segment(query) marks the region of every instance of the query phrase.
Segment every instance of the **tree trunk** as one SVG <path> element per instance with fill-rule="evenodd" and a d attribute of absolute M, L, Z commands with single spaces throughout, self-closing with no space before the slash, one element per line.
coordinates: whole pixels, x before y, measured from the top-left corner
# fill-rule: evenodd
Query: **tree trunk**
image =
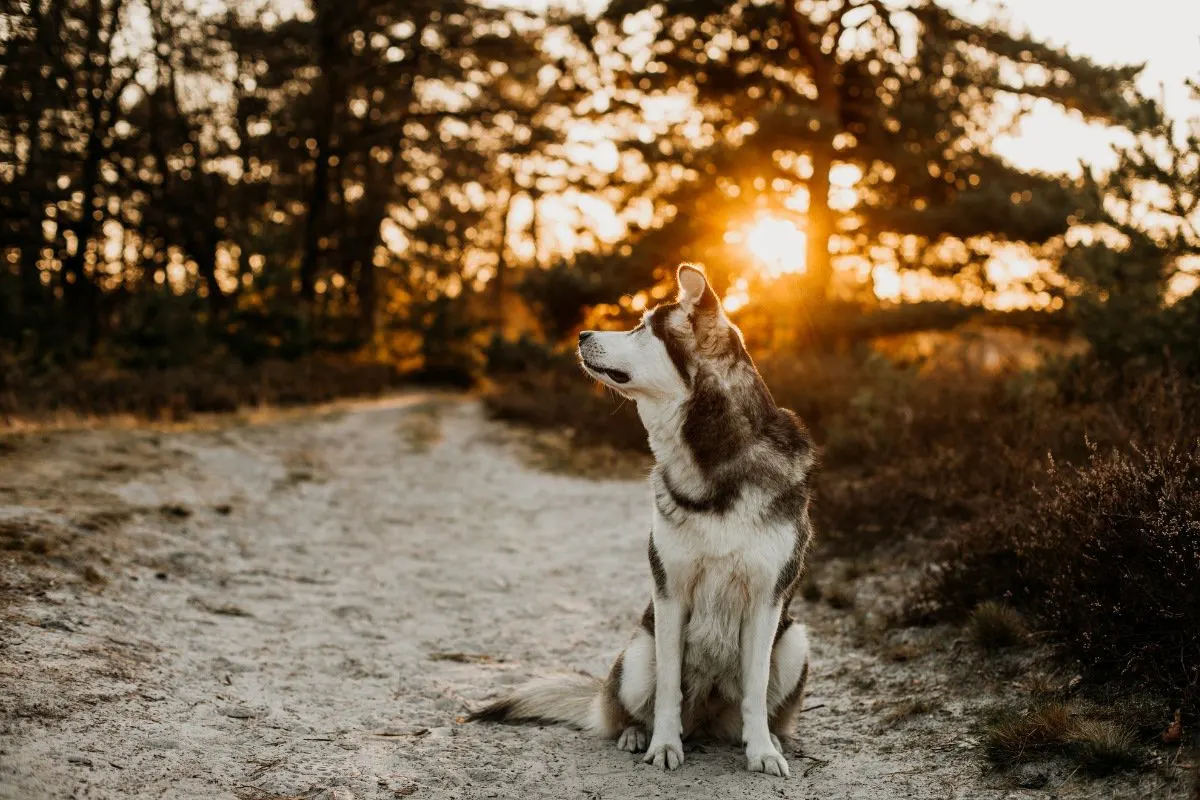
<path fill-rule="evenodd" d="M 808 181 L 809 197 L 806 256 L 806 280 L 813 298 L 824 301 L 828 296 L 832 275 L 829 247 L 834 228 L 834 216 L 829 204 L 830 173 L 834 159 L 833 139 L 842 126 L 839 88 L 840 70 L 836 52 L 824 53 L 823 46 L 826 33 L 832 28 L 836 33 L 842 22 L 836 17 L 820 29 L 790 0 L 784 0 L 785 11 L 798 52 L 817 90 L 816 138 L 811 147 L 812 175 Z"/>
<path fill-rule="evenodd" d="M 515 195 L 513 186 L 510 180 L 507 189 L 507 198 L 501 213 L 499 240 L 497 247 L 497 262 L 494 280 L 495 323 L 498 330 L 503 334 L 507 320 L 506 310 L 508 286 L 508 274 L 509 268 L 507 256 L 507 241 L 509 229 L 509 219 Z"/>
<path fill-rule="evenodd" d="M 215 329 L 219 327 L 219 323 L 225 308 L 225 297 L 216 274 L 217 249 L 221 240 L 220 232 L 210 218 L 201 223 L 202 232 L 193 239 L 188 248 L 197 265 L 197 271 L 205 285 L 210 312 L 210 322 Z"/>
<path fill-rule="evenodd" d="M 357 289 L 359 308 L 359 322 L 360 334 L 363 344 L 369 344 L 374 337 L 376 328 L 377 294 L 377 274 L 373 252 L 368 254 L 361 262 Z"/>
<path fill-rule="evenodd" d="M 26 162 L 25 181 L 28 193 L 28 213 L 20 248 L 20 288 L 21 313 L 26 325 L 35 324 L 35 315 L 40 313 L 43 300 L 43 292 L 39 267 L 44 241 L 42 228 L 45 216 L 47 176 L 43 174 L 43 149 L 42 126 L 50 83 L 46 74 L 38 73 L 30 102 L 29 115 L 29 150 Z M 30 15 L 36 31 L 37 53 L 36 57 L 41 64 L 57 66 L 54 50 L 55 32 L 50 27 L 56 25 L 60 11 L 59 2 L 51 2 L 47 15 L 42 15 L 40 2 L 32 2 L 30 6 Z"/>
<path fill-rule="evenodd" d="M 45 177 L 42 173 L 41 123 L 43 112 L 39 96 L 42 92 L 35 89 L 30 116 L 30 141 L 25 178 L 28 189 L 28 214 L 20 247 L 20 266 L 21 306 L 23 319 L 27 325 L 32 323 L 41 303 L 42 291 L 39 266 L 44 238 L 42 230 L 45 210 Z"/>
<path fill-rule="evenodd" d="M 829 247 L 834 225 L 833 213 L 829 205 L 830 171 L 833 165 L 833 151 L 832 142 L 823 141 L 814 147 L 811 153 L 813 173 L 808 182 L 809 202 L 807 214 L 806 281 L 810 288 L 811 295 L 814 299 L 825 300 L 828 296 L 832 275 L 832 268 Z"/>
<path fill-rule="evenodd" d="M 85 77 L 88 93 L 87 100 L 89 129 L 81 172 L 82 196 L 80 217 L 72 227 L 75 238 L 75 251 L 65 258 L 63 264 L 64 298 L 69 317 L 68 324 L 81 334 L 90 349 L 98 332 L 96 315 L 97 311 L 94 287 L 85 269 L 87 253 L 96 229 L 95 208 L 101 163 L 104 155 L 103 129 L 104 121 L 102 113 L 104 106 L 101 88 L 107 83 L 107 76 L 111 71 L 110 53 L 100 51 L 100 37 L 103 7 L 102 0 L 91 0 L 90 7 L 91 12 L 87 47 L 89 70 Z"/>
<path fill-rule="evenodd" d="M 315 3 L 316 21 L 318 32 L 318 65 L 321 73 L 314 88 L 324 105 L 317 117 L 314 137 L 316 144 L 313 156 L 313 178 L 310 188 L 308 213 L 305 226 L 299 276 L 300 282 L 300 298 L 310 310 L 315 296 L 315 286 L 319 265 L 322 222 L 329 199 L 330 151 L 337 97 L 335 80 L 337 37 L 329 12 L 324 1 Z"/>

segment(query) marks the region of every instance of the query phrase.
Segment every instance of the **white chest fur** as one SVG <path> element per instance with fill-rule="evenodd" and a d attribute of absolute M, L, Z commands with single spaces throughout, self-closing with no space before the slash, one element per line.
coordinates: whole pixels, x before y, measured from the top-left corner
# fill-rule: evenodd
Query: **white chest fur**
<path fill-rule="evenodd" d="M 764 524 L 759 511 L 762 506 L 754 492 L 748 492 L 725 514 L 691 514 L 677 524 L 656 511 L 653 538 L 665 573 L 667 594 L 682 601 L 685 617 L 683 670 L 688 693 L 694 699 L 715 689 L 727 697 L 736 696 L 740 686 L 740 641 L 743 622 L 751 609 L 771 601 L 779 575 L 795 548 L 795 527 L 778 523 Z"/>

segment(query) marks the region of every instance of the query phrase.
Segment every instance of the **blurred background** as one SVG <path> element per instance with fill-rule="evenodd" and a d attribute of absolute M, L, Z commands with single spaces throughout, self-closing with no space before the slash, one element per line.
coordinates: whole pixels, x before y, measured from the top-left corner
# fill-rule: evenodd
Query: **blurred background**
<path fill-rule="evenodd" d="M 644 435 L 633 412 L 590 384 L 576 368 L 571 344 L 580 327 L 622 327 L 671 294 L 678 261 L 702 261 L 779 401 L 807 420 L 825 453 L 815 512 L 824 553 L 936 566 L 899 613 L 916 622 L 975 615 L 983 643 L 1001 646 L 1011 638 L 1009 611 L 1026 614 L 1092 684 L 1152 697 L 1139 723 L 1152 739 L 1171 708 L 1200 713 L 1200 129 L 1200 5 L 1186 0 L 1096 1 L 844 0 L 537 3 L 400 0 L 2 0 L 0 37 L 0 427 L 43 415 L 129 413 L 168 420 L 249 405 L 303 403 L 420 382 L 478 388 L 492 415 L 533 428 L 548 467 L 605 476 L 643 469 Z"/>
<path fill-rule="evenodd" d="M 977 344 L 967 356 L 990 369 L 1031 358 L 1030 336 L 1085 343 L 1114 365 L 1141 358 L 1188 361 L 1200 335 L 1191 293 L 1197 281 L 1195 98 L 1187 81 L 1196 72 L 1200 13 L 1183 0 L 1143 2 L 1135 13 L 1098 14 L 1087 2 L 825 2 L 537 3 L 142 0 L 7 0 L 0 12 L 0 204 L 0 410 L 28 404 L 124 405 L 169 415 L 269 399 L 238 366 L 263 365 L 303 396 L 303 379 L 281 364 L 320 357 L 321 386 L 359 392 L 391 374 L 467 384 L 488 373 L 488 357 L 519 338 L 551 348 L 581 325 L 620 325 L 670 292 L 670 268 L 680 260 L 703 261 L 756 348 L 788 353 L 971 325 Z M 87 398 L 88 386 L 179 366 L 225 376 L 203 391 L 177 375 L 184 397 Z M 943 335 L 903 342 L 926 357 L 949 343 Z M 46 396 L 13 397 L 32 379 Z M 123 391 L 172 393 L 157 382 Z M 981 335 L 994 324 L 1024 337 Z"/>

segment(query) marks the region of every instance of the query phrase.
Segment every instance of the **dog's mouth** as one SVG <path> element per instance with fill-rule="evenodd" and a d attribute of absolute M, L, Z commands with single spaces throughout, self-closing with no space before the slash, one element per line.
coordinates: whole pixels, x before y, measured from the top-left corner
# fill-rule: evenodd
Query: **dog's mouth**
<path fill-rule="evenodd" d="M 591 372 L 605 376 L 617 384 L 626 384 L 630 382 L 631 376 L 626 372 L 620 370 L 601 367 L 590 363 L 585 359 L 581 362 Z"/>

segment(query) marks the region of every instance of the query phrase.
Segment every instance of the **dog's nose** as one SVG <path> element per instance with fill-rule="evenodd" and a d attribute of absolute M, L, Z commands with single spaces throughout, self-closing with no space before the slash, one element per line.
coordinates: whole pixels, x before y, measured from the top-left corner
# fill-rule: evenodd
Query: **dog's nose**
<path fill-rule="evenodd" d="M 580 345 L 582 345 L 593 335 L 593 331 L 582 331 L 579 335 L 578 340 Z"/>

